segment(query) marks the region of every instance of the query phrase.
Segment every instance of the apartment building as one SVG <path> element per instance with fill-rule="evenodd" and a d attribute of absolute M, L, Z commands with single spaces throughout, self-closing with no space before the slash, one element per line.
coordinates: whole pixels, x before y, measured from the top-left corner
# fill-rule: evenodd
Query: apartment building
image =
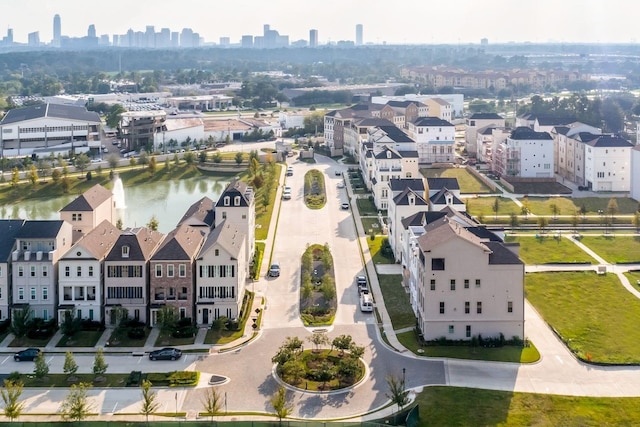
<path fill-rule="evenodd" d="M 443 163 L 451 163 L 454 161 L 455 153 L 454 147 L 455 143 L 455 126 L 448 121 L 435 117 L 420 117 L 411 122 L 407 125 L 409 137 L 416 143 L 416 149 L 420 164 Z"/>
<path fill-rule="evenodd" d="M 389 199 L 388 212 L 388 237 L 396 262 L 400 262 L 402 258 L 403 235 L 402 234 L 402 220 L 419 212 L 428 210 L 428 202 L 424 197 L 424 186 L 422 191 L 416 191 L 407 185 L 399 194 L 395 195 Z M 402 182 L 403 180 L 393 180 Z"/>
<path fill-rule="evenodd" d="M 115 225 L 117 218 L 117 212 L 112 192 L 98 184 L 92 187 L 60 210 L 60 219 L 65 221 L 72 225 L 73 231 L 73 243 L 77 242 L 80 238 L 90 232 L 105 220 Z"/>
<path fill-rule="evenodd" d="M 245 253 L 243 257 L 248 262 L 242 265 L 248 274 L 249 268 L 249 262 L 252 258 L 255 251 L 255 196 L 252 188 L 242 181 L 236 180 L 228 185 L 220 196 L 215 207 L 215 226 L 217 229 L 224 221 L 228 225 L 234 225 L 245 237 Z"/>
<path fill-rule="evenodd" d="M 3 236 L 0 240 L 0 321 L 4 321 L 10 317 L 9 311 L 12 303 L 11 295 L 12 273 L 12 254 L 16 247 L 16 237 L 25 221 L 23 220 L 15 220 L 8 219 L 4 220 L 0 220 L 0 236 Z"/>
<path fill-rule="evenodd" d="M 608 192 L 613 191 L 622 192 L 626 192 L 630 191 L 631 183 L 631 157 L 633 146 L 630 142 L 616 135 L 599 135 L 594 138 L 584 143 L 585 147 L 585 153 L 584 157 L 585 161 L 584 169 L 585 173 L 585 185 L 587 188 L 598 192 L 603 191 Z"/>
<path fill-rule="evenodd" d="M 511 132 L 510 136 L 501 143 L 493 154 L 493 167 L 495 172 L 501 176 L 508 176 L 528 178 L 554 178 L 554 141 L 550 134 L 546 132 L 537 132 L 526 127 L 518 127 Z"/>
<path fill-rule="evenodd" d="M 477 153 L 477 131 L 488 126 L 499 127 L 505 127 L 505 119 L 496 113 L 474 113 L 472 116 L 466 119 L 465 142 L 465 147 L 469 156 L 476 157 Z"/>

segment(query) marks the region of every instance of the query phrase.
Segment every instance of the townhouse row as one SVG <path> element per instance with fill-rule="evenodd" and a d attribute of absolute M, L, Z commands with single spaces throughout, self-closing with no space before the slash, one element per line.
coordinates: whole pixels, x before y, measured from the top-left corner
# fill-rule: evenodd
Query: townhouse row
<path fill-rule="evenodd" d="M 70 311 L 77 317 L 115 325 L 123 314 L 153 326 L 158 322 L 158 312 L 165 306 L 173 306 L 181 318 L 190 318 L 200 325 L 210 324 L 219 317 L 238 318 L 245 291 L 245 285 L 254 248 L 255 204 L 252 188 L 237 180 L 229 184 L 216 202 L 205 196 L 190 206 L 174 229 L 166 234 L 144 227 L 117 229 L 115 224 L 118 214 L 112 192 L 97 184 L 61 210 L 59 220 L 0 220 L 0 233 L 3 237 L 0 247 L 0 321 L 9 318 L 13 311 L 29 307 L 33 317 L 63 319 L 65 312 Z"/>

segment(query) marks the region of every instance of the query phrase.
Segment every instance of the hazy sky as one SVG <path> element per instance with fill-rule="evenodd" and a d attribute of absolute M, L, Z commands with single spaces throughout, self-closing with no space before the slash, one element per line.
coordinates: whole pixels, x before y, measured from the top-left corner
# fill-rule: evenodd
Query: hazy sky
<path fill-rule="evenodd" d="M 154 0 L 0 0 L 0 35 L 6 34 L 6 28 L 13 28 L 15 41 L 26 42 L 28 32 L 40 31 L 40 41 L 51 42 L 53 15 L 61 15 L 62 34 L 75 37 L 86 35 L 88 26 L 95 23 L 97 34 L 124 34 L 129 29 L 144 32 L 146 25 L 154 25 L 156 31 L 165 26 L 176 32 L 188 26 L 204 37 L 207 42 L 218 42 L 221 36 L 231 37 L 231 43 L 238 43 L 242 34 L 261 35 L 264 23 L 284 35 L 289 35 L 291 41 L 308 38 L 311 27 L 318 30 L 320 42 L 355 39 L 355 24 L 364 24 L 364 43 L 477 43 L 485 36 L 491 43 L 514 42 L 635 42 L 640 29 L 636 22 L 640 13 L 640 4 L 632 0 L 542 0 L 524 2 L 512 0 L 462 0 L 458 1 L 410 0 L 383 1 L 379 0 Z"/>

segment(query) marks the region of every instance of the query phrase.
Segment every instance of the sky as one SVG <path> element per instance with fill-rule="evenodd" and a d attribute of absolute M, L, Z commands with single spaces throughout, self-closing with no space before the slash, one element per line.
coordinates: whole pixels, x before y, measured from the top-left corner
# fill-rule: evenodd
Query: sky
<path fill-rule="evenodd" d="M 308 40 L 310 28 L 317 29 L 320 44 L 342 40 L 355 40 L 355 26 L 362 23 L 365 43 L 411 44 L 468 43 L 478 44 L 483 37 L 491 43 L 524 42 L 544 43 L 549 42 L 584 43 L 636 42 L 640 31 L 636 21 L 640 11 L 640 4 L 632 0 L 538 0 L 530 3 L 511 0 L 461 0 L 457 1 L 407 0 L 384 1 L 380 0 L 171 0 L 0 0 L 0 36 L 4 36 L 8 27 L 13 29 L 15 42 L 27 42 L 27 33 L 39 31 L 41 42 L 49 43 L 52 39 L 54 14 L 61 15 L 62 35 L 74 37 L 85 36 L 90 24 L 95 24 L 98 35 L 124 34 L 129 29 L 144 31 L 147 25 L 154 25 L 157 32 L 165 26 L 176 32 L 188 27 L 199 33 L 208 42 L 218 42 L 220 37 L 230 37 L 232 43 L 238 43 L 242 34 L 261 35 L 265 24 L 269 24 L 282 35 L 288 35 L 291 42 L 302 39 Z"/>

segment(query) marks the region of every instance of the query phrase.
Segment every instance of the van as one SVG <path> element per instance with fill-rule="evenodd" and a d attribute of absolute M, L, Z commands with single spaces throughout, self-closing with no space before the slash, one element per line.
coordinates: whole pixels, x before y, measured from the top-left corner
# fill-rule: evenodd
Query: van
<path fill-rule="evenodd" d="M 279 277 L 280 273 L 280 266 L 278 262 L 273 262 L 270 267 L 268 272 L 268 276 L 271 277 Z"/>
<path fill-rule="evenodd" d="M 364 293 L 360 295 L 360 310 L 363 312 L 372 312 L 373 310 L 373 301 L 370 294 L 366 294 Z"/>

